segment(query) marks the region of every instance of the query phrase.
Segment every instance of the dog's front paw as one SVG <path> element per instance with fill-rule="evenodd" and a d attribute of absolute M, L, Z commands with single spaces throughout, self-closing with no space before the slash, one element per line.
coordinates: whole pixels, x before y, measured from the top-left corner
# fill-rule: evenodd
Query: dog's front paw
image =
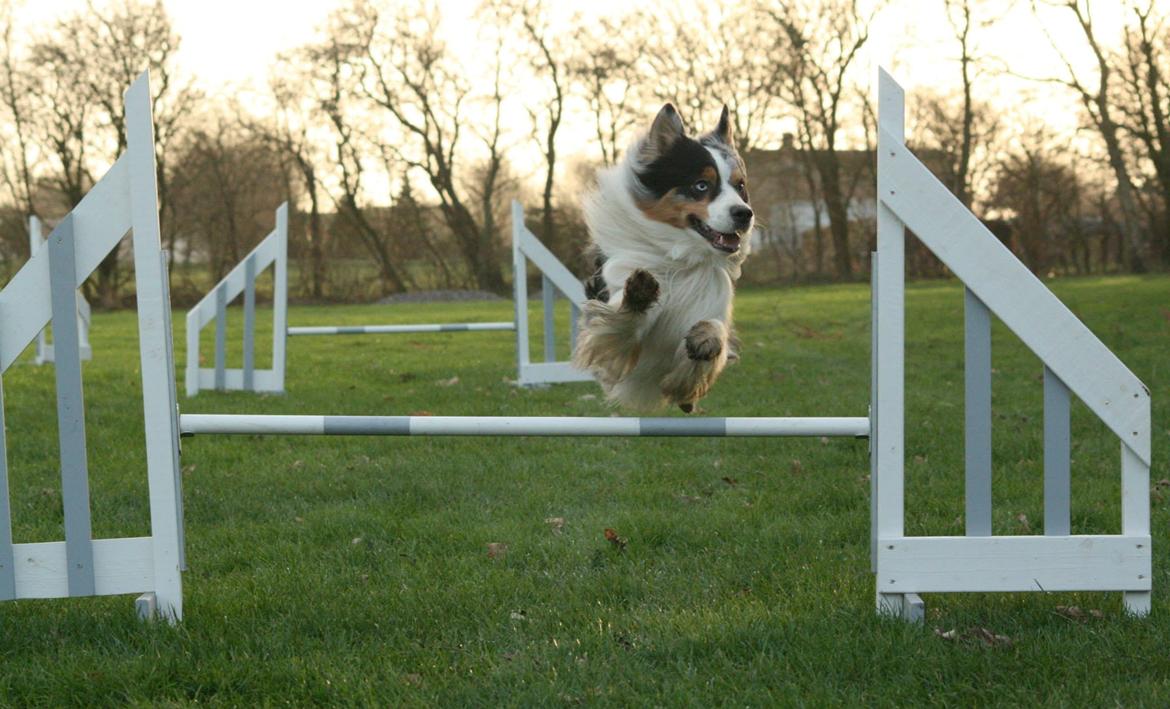
<path fill-rule="evenodd" d="M 635 312 L 644 312 L 657 301 L 660 293 L 660 286 L 654 276 L 647 271 L 639 269 L 633 272 L 627 279 L 625 283 L 622 302 L 625 309 Z"/>
<path fill-rule="evenodd" d="M 704 320 L 695 324 L 689 331 L 684 340 L 688 358 L 697 361 L 710 361 L 716 359 L 723 352 L 725 328 L 718 321 Z"/>

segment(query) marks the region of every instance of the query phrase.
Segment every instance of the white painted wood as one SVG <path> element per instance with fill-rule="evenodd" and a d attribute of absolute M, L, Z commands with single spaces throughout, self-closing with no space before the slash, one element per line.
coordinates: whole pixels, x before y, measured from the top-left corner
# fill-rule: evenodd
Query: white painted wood
<path fill-rule="evenodd" d="M 166 277 L 160 239 L 153 125 L 148 73 L 144 71 L 125 94 L 128 146 L 127 150 L 133 241 L 148 480 L 151 509 L 153 588 L 139 589 L 156 592 L 160 615 L 174 622 L 182 618 L 182 601 L 179 494 L 176 482 L 180 473 L 175 468 L 178 440 L 175 435 L 173 392 L 174 365 L 171 356 L 169 321 L 169 294 L 165 291 Z"/>
<path fill-rule="evenodd" d="M 87 194 L 72 212 L 76 249 L 75 264 L 77 271 L 76 283 L 78 288 L 130 228 L 129 209 L 128 168 L 124 154 Z M 40 250 L 17 272 L 0 293 L 0 372 L 6 371 L 50 320 L 50 301 L 44 295 L 49 293 L 49 260 L 46 250 Z"/>
<path fill-rule="evenodd" d="M 556 294 L 552 282 L 547 275 L 542 275 L 542 297 L 543 327 L 544 362 L 556 362 L 555 347 L 555 308 Z"/>
<path fill-rule="evenodd" d="M 89 341 L 89 329 L 92 321 L 90 305 L 79 291 L 74 294 L 77 306 L 77 322 L 80 345 L 79 353 L 82 361 L 89 360 L 93 357 Z M 55 351 L 53 345 L 47 341 L 47 328 L 42 330 L 37 334 L 34 356 L 34 363 L 38 365 L 55 361 Z M 30 215 L 28 226 L 30 249 L 30 255 L 34 254 L 41 250 L 46 242 L 41 221 L 34 215 Z"/>
<path fill-rule="evenodd" d="M 157 617 L 157 595 L 153 592 L 148 592 L 139 596 L 135 601 L 135 608 L 136 614 L 141 621 L 154 621 Z"/>
<path fill-rule="evenodd" d="M 186 361 L 186 392 L 188 397 L 195 396 L 201 388 L 210 388 L 278 393 L 283 393 L 286 367 L 287 311 L 287 276 L 288 206 L 286 201 L 275 212 L 275 228 L 238 264 L 188 312 L 186 319 L 187 346 Z M 202 375 L 199 363 L 200 332 L 209 322 L 216 321 L 216 363 L 220 362 L 219 334 L 227 325 L 218 313 L 226 311 L 226 306 L 242 293 L 247 297 L 248 289 L 270 265 L 274 270 L 272 368 L 265 370 L 253 369 L 253 387 L 248 387 L 244 376 L 238 380 L 230 373 L 237 370 L 230 369 L 223 363 L 224 380 L 218 383 L 214 380 L 209 384 Z M 249 344 L 254 348 L 254 332 L 245 334 L 245 349 Z"/>
<path fill-rule="evenodd" d="M 956 592 L 1067 591 L 1149 591 L 1151 562 L 1149 535 L 1076 535 L 1072 536 L 940 537 L 880 538 L 877 582 L 881 589 L 897 593 Z"/>
<path fill-rule="evenodd" d="M 12 525 L 10 489 L 8 479 L 7 434 L 2 381 L 0 384 L 0 601 L 13 599 L 15 595 L 15 584 L 13 568 Z"/>
<path fill-rule="evenodd" d="M 279 230 L 273 230 L 259 244 L 197 303 L 189 312 L 197 314 L 196 322 L 199 328 L 203 328 L 215 318 L 216 300 L 216 290 L 220 287 L 224 288 L 227 302 L 231 302 L 243 292 L 245 285 L 247 258 L 255 258 L 256 274 L 260 274 L 276 261 L 280 252 Z"/>
<path fill-rule="evenodd" d="M 280 393 L 284 391 L 282 383 L 273 369 L 258 369 L 253 371 L 253 391 L 259 393 Z M 243 370 L 239 368 L 229 368 L 224 370 L 224 390 L 243 390 Z M 199 368 L 197 374 L 198 389 L 215 389 L 215 370 L 211 368 Z"/>
<path fill-rule="evenodd" d="M 878 534 L 877 527 L 877 484 L 878 478 L 875 451 L 878 433 L 877 417 L 878 413 L 875 403 L 879 398 L 878 390 L 879 384 L 879 366 L 877 354 L 878 312 L 876 305 L 879 301 L 880 285 L 879 255 L 875 250 L 871 255 L 871 371 L 869 415 L 870 419 L 869 455 L 870 493 L 869 504 L 870 510 L 870 571 L 876 573 L 877 553 L 876 547 Z"/>
<path fill-rule="evenodd" d="M 917 593 L 908 593 L 903 595 L 903 604 L 902 619 L 907 622 L 914 624 L 920 625 L 924 624 L 925 618 L 925 605 L 923 600 Z"/>
<path fill-rule="evenodd" d="M 1121 467 L 1122 487 L 1121 494 L 1122 516 L 1122 534 L 1148 536 L 1150 532 L 1150 497 L 1149 478 L 1150 466 L 1144 461 L 1130 448 L 1123 444 L 1121 448 Z M 1124 606 L 1131 615 L 1144 616 L 1151 611 L 1151 594 L 1147 591 L 1124 593 Z"/>
<path fill-rule="evenodd" d="M 1043 367 L 1044 407 L 1043 413 L 1044 425 L 1044 489 L 1044 534 L 1058 536 L 1071 534 L 1071 449 L 1070 412 L 1071 404 L 1069 390 L 1048 367 Z"/>
<path fill-rule="evenodd" d="M 66 216 L 50 236 L 46 249 L 49 253 L 52 318 L 57 354 L 55 369 L 60 469 L 70 596 L 92 595 L 94 586 L 93 557 L 91 543 L 92 533 L 86 437 L 76 292 L 73 281 L 75 248 L 71 214 Z"/>
<path fill-rule="evenodd" d="M 593 381 L 593 377 L 589 373 L 576 368 L 569 362 L 540 362 L 527 364 L 520 369 L 518 383 L 524 386 L 552 383 L 582 382 Z"/>
<path fill-rule="evenodd" d="M 273 277 L 274 287 L 272 361 L 273 384 L 270 391 L 283 392 L 285 386 L 288 319 L 288 202 L 283 202 L 276 210 L 276 240 Z M 261 272 L 265 269 L 258 260 L 256 274 Z"/>
<path fill-rule="evenodd" d="M 877 531 L 879 538 L 900 538 L 904 533 L 904 272 L 905 228 L 903 222 L 882 201 L 879 205 L 877 220 L 878 277 L 880 284 L 879 299 L 874 305 L 878 327 L 876 341 L 878 399 L 874 401 L 875 437 L 873 448 L 875 471 Z M 879 70 L 879 124 L 882 128 L 879 152 L 886 153 L 901 144 L 904 134 L 904 97 L 901 89 L 885 70 Z M 879 612 L 887 612 L 894 607 L 901 613 L 902 599 L 882 598 L 892 591 L 879 582 L 877 586 Z M 888 174 L 878 170 L 878 191 L 883 195 L 894 190 Z M 879 578 L 882 574 L 882 556 L 879 549 L 877 569 Z"/>
<path fill-rule="evenodd" d="M 913 155 L 885 125 L 879 132 L 879 175 L 885 186 L 879 185 L 881 204 L 893 211 L 946 266 L 1090 408 L 1143 462 L 1150 463 L 1150 400 L 1148 390 L 1134 374 L 985 227 Z"/>
<path fill-rule="evenodd" d="M 381 334 L 431 333 L 499 331 L 515 331 L 515 323 L 503 321 L 500 322 L 411 324 L 395 325 L 339 326 L 296 326 L 287 328 L 288 336 L 315 336 Z"/>
<path fill-rule="evenodd" d="M 969 289 L 964 288 L 964 375 L 965 385 L 964 408 L 965 508 L 965 531 L 968 536 L 990 536 L 992 532 L 992 486 L 991 463 L 992 441 L 991 318 L 989 309 Z"/>
<path fill-rule="evenodd" d="M 865 418 L 827 417 L 639 418 L 625 417 L 499 417 L 451 416 L 346 416 L 211 414 L 182 414 L 179 424 L 182 435 L 260 435 L 387 435 L 452 436 L 710 436 L 718 437 L 864 436 L 869 423 Z"/>
<path fill-rule="evenodd" d="M 521 246 L 522 235 L 525 230 L 523 207 L 515 199 L 512 204 L 513 295 L 517 358 L 518 380 L 521 384 L 527 384 L 524 371 L 531 363 L 528 322 L 527 271 L 527 262 Z"/>
<path fill-rule="evenodd" d="M 521 223 L 522 229 L 520 233 L 520 247 L 525 256 L 534 263 L 544 276 L 548 277 L 556 287 L 571 303 L 580 304 L 585 302 L 584 288 L 581 282 L 529 231 Z"/>
<path fill-rule="evenodd" d="M 112 595 L 138 593 L 153 590 L 155 585 L 152 557 L 154 544 L 149 536 L 117 539 L 97 539 L 92 541 L 95 576 L 94 595 Z M 60 598 L 69 596 L 65 541 L 14 544 L 16 599 L 40 598 Z"/>

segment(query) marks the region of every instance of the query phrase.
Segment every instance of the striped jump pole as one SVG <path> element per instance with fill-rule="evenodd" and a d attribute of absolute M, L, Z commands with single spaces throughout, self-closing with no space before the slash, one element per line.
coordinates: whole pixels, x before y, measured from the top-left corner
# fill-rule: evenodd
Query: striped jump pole
<path fill-rule="evenodd" d="M 238 415 L 232 414 L 183 414 L 180 418 L 180 432 L 185 436 L 204 434 L 285 435 L 455 436 L 668 437 L 869 437 L 870 420 L 865 417 L 737 417 L 713 418 L 559 417 L 403 416 Z"/>
<path fill-rule="evenodd" d="M 512 331 L 516 329 L 515 322 L 501 322 L 428 324 L 383 325 L 361 326 L 311 326 L 289 327 L 286 332 L 290 336 L 390 334 L 453 332 L 480 331 Z"/>

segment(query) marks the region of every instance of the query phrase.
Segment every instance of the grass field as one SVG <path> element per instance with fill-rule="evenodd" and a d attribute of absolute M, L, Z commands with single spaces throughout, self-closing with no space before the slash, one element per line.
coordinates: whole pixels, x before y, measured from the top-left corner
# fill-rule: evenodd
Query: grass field
<path fill-rule="evenodd" d="M 616 705 L 1170 705 L 1170 615 L 1165 461 L 1170 453 L 1170 277 L 1057 281 L 1055 291 L 1151 388 L 1154 405 L 1154 610 L 1147 620 L 1124 617 L 1119 594 L 929 595 L 927 623 L 919 628 L 875 617 L 869 568 L 867 448 L 861 440 L 252 438 L 185 439 L 182 461 L 189 571 L 184 575 L 185 619 L 178 627 L 138 624 L 130 597 L 11 602 L 0 605 L 0 704 L 7 705 Z M 518 390 L 510 333 L 290 339 L 287 396 L 205 393 L 180 403 L 185 412 L 545 415 L 607 415 L 591 383 Z M 708 415 L 866 415 L 869 388 L 869 293 L 861 285 L 743 292 L 737 307 L 744 354 L 703 404 Z M 962 295 L 955 284 L 924 283 L 908 290 L 907 533 L 962 533 Z M 133 313 L 97 314 L 92 333 L 95 356 L 85 371 L 95 537 L 149 532 Z M 999 534 L 1042 532 L 1040 363 L 998 325 L 994 335 L 995 525 Z M 20 543 L 62 538 L 52 368 L 21 363 L 5 374 L 15 537 Z M 1073 412 L 1073 532 L 1117 533 L 1120 529 L 1118 443 L 1077 403 Z M 291 325 L 509 319 L 509 302 L 380 307 L 292 308 Z M 623 549 L 605 539 L 608 527 L 626 541 Z"/>

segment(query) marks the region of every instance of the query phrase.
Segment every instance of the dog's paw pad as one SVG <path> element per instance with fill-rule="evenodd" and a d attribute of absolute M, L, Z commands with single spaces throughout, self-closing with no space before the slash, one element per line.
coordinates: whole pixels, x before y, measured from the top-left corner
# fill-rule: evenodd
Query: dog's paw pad
<path fill-rule="evenodd" d="M 684 340 L 688 358 L 698 361 L 710 361 L 718 357 L 723 352 L 723 344 L 718 327 L 706 321 L 702 321 L 693 326 Z"/>
<path fill-rule="evenodd" d="M 660 293 L 659 284 L 652 274 L 647 271 L 640 269 L 631 274 L 625 281 L 623 303 L 626 308 L 635 312 L 643 312 L 656 302 Z"/>

